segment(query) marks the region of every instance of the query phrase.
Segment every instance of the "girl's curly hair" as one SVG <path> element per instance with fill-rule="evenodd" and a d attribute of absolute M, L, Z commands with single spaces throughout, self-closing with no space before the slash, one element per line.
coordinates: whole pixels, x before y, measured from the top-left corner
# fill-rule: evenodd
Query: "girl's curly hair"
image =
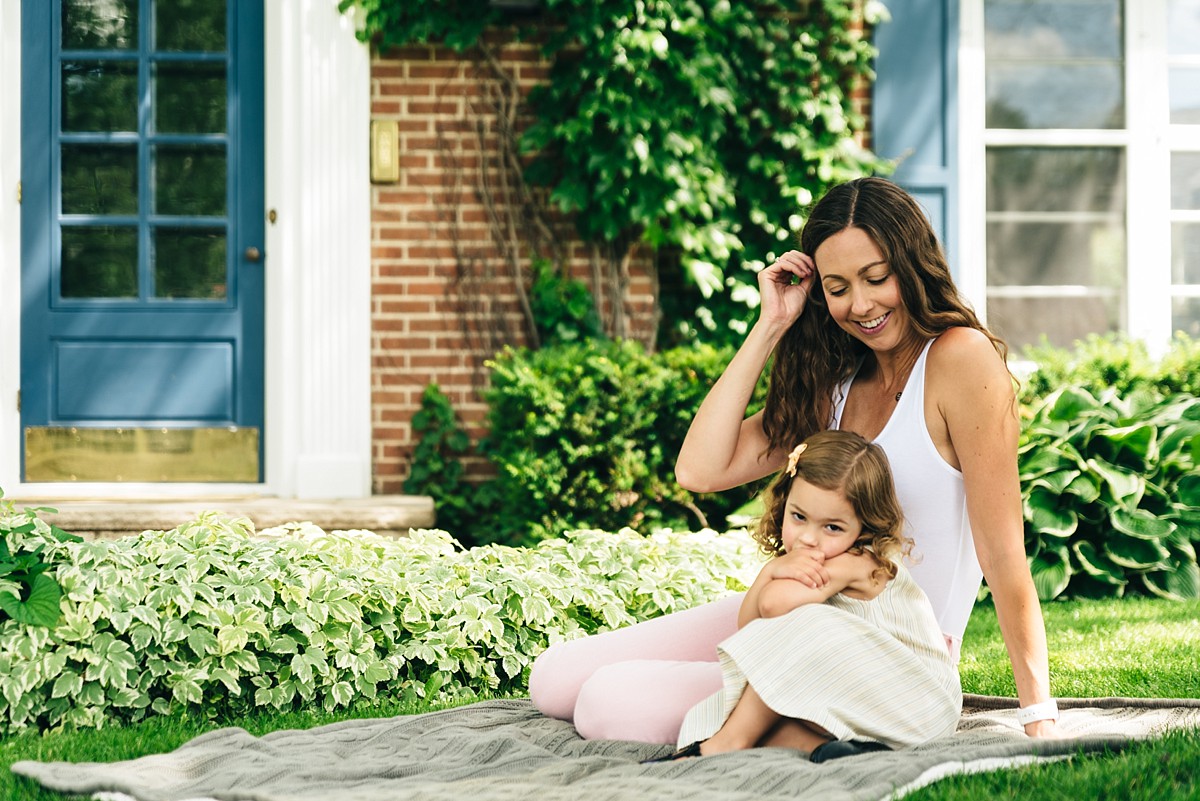
<path fill-rule="evenodd" d="M 798 478 L 822 489 L 840 492 L 845 496 L 862 525 L 862 531 L 849 552 L 859 554 L 866 552 L 871 554 L 878 566 L 872 577 L 890 579 L 896 576 L 895 558 L 910 556 L 913 540 L 903 535 L 904 517 L 897 497 L 888 460 L 881 447 L 850 431 L 826 430 L 814 434 L 805 441 L 807 446 L 797 462 L 794 475 L 782 470 L 762 495 L 764 510 L 753 537 L 767 555 L 778 556 L 784 553 L 782 532 L 786 503 L 794 481 Z"/>

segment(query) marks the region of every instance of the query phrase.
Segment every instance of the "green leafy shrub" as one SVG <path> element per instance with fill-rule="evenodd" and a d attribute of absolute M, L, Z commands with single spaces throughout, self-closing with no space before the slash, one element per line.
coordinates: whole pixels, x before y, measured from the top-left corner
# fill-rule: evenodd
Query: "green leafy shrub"
<path fill-rule="evenodd" d="M 1164 394 L 1185 393 L 1200 396 L 1200 339 L 1194 339 L 1182 332 L 1177 332 L 1168 351 L 1159 362 L 1158 383 Z"/>
<path fill-rule="evenodd" d="M 470 449 L 470 440 L 456 417 L 449 399 L 436 384 L 430 384 L 424 389 L 420 408 L 413 418 L 412 427 L 417 443 L 412 456 L 410 474 L 403 485 L 404 491 L 409 494 L 430 496 L 434 499 L 438 526 L 444 530 L 464 531 L 472 517 L 473 507 L 471 496 L 475 493 L 463 477 L 465 467 L 461 459 Z"/>
<path fill-rule="evenodd" d="M 1044 599 L 1060 596 L 1121 596 L 1128 590 L 1174 599 L 1200 597 L 1200 579 L 1195 548 L 1200 536 L 1200 398 L 1184 394 L 1157 401 L 1136 393 L 1126 400 L 1110 389 L 1097 398 L 1082 388 L 1068 387 L 1051 394 L 1027 422 L 1022 435 L 1019 464 L 1026 523 L 1026 549 L 1039 595 Z"/>
<path fill-rule="evenodd" d="M 48 574 L 61 543 L 80 539 L 42 520 L 36 515 L 40 511 L 54 511 L 32 508 L 18 512 L 10 501 L 4 499 L 0 489 L 0 623 L 7 618 L 20 623 L 43 627 L 53 626 L 60 617 L 59 602 L 61 595 L 59 584 Z"/>
<path fill-rule="evenodd" d="M 583 282 L 557 272 L 550 260 L 534 259 L 532 265 L 533 278 L 529 292 L 532 317 L 537 329 L 541 347 L 596 337 L 601 334 L 601 325 L 593 294 Z"/>
<path fill-rule="evenodd" d="M 699 497 L 680 488 L 674 478 L 674 462 L 686 431 L 703 398 L 729 360 L 731 353 L 708 347 L 688 348 L 651 355 L 638 343 L 594 340 L 535 351 L 508 349 L 491 361 L 491 387 L 486 391 L 489 431 L 479 448 L 496 466 L 498 475 L 490 489 L 498 503 L 484 525 L 476 525 L 469 534 L 477 541 L 529 544 L 573 528 L 670 527 L 683 528 L 724 522 L 724 516 L 744 502 L 749 489 Z"/>
<path fill-rule="evenodd" d="M 1159 360 L 1152 359 L 1143 341 L 1132 340 L 1121 334 L 1090 335 L 1069 349 L 1058 348 L 1047 344 L 1026 348 L 1023 355 L 1037 366 L 1022 383 L 1021 400 L 1027 406 L 1035 405 L 1055 391 L 1065 387 L 1077 387 L 1097 396 L 1111 389 L 1123 398 L 1137 394 L 1147 394 L 1159 399 L 1178 393 L 1200 394 L 1200 343 L 1180 332 L 1176 334 L 1167 353 Z"/>
<path fill-rule="evenodd" d="M 171 531 L 153 531 L 113 541 L 61 542 L 39 527 L 26 536 L 55 554 L 54 576 L 63 589 L 61 622 L 49 629 L 6 619 L 0 626 L 0 733 L 26 728 L 95 727 L 162 714 L 236 715 L 252 706 L 283 710 L 309 704 L 331 710 L 378 697 L 467 697 L 524 689 L 531 660 L 550 643 L 709 601 L 751 581 L 761 561 L 746 533 L 724 535 L 582 531 L 526 549 L 491 546 L 463 551 L 444 531 L 414 531 L 409 538 L 389 539 L 366 532 L 326 532 L 305 523 L 255 533 L 249 521 L 206 514 Z"/>

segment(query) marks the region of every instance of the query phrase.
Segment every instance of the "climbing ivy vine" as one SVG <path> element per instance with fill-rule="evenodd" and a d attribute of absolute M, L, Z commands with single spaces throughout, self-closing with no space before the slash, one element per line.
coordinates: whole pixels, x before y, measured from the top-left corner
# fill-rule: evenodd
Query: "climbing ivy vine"
<path fill-rule="evenodd" d="M 870 172 L 886 172 L 889 165 L 858 145 L 856 134 L 865 124 L 850 98 L 853 87 L 870 78 L 874 48 L 863 31 L 883 17 L 883 5 L 872 0 L 763 0 L 751 4 L 724 0 L 542 0 L 521 14 L 512 14 L 513 0 L 341 0 L 340 9 L 360 11 L 361 37 L 382 49 L 415 44 L 441 44 L 466 54 L 486 52 L 510 41 L 536 41 L 550 66 L 548 78 L 526 98 L 533 122 L 524 130 L 520 145 L 528 158 L 524 179 L 548 188 L 551 201 L 572 217 L 582 238 L 620 261 L 643 243 L 677 256 L 711 327 L 751 315 L 757 299 L 753 273 L 780 251 L 792 246 L 806 206 L 831 185 Z"/>

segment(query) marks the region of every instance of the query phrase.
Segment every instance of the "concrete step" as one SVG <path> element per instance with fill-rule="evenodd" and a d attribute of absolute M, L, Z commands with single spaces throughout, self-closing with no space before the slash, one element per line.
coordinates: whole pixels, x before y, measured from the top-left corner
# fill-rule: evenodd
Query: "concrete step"
<path fill-rule="evenodd" d="M 327 531 L 365 529 L 384 536 L 406 536 L 410 528 L 429 528 L 435 526 L 434 501 L 426 496 L 382 495 L 364 498 L 325 500 L 302 500 L 267 497 L 241 497 L 168 500 L 9 498 L 17 508 L 32 507 L 49 507 L 57 511 L 38 514 L 41 518 L 86 539 L 122 537 L 148 530 L 167 530 L 193 519 L 201 512 L 212 511 L 239 517 L 247 517 L 260 529 L 292 522 L 310 522 Z"/>

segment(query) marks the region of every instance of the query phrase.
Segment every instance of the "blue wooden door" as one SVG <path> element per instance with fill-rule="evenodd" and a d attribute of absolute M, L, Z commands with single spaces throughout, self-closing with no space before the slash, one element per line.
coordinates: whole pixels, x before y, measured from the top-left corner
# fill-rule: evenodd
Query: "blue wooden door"
<path fill-rule="evenodd" d="M 262 481 L 264 257 L 263 140 L 263 4 L 257 0 L 22 0 L 22 285 L 21 404 L 25 481 Z"/>

